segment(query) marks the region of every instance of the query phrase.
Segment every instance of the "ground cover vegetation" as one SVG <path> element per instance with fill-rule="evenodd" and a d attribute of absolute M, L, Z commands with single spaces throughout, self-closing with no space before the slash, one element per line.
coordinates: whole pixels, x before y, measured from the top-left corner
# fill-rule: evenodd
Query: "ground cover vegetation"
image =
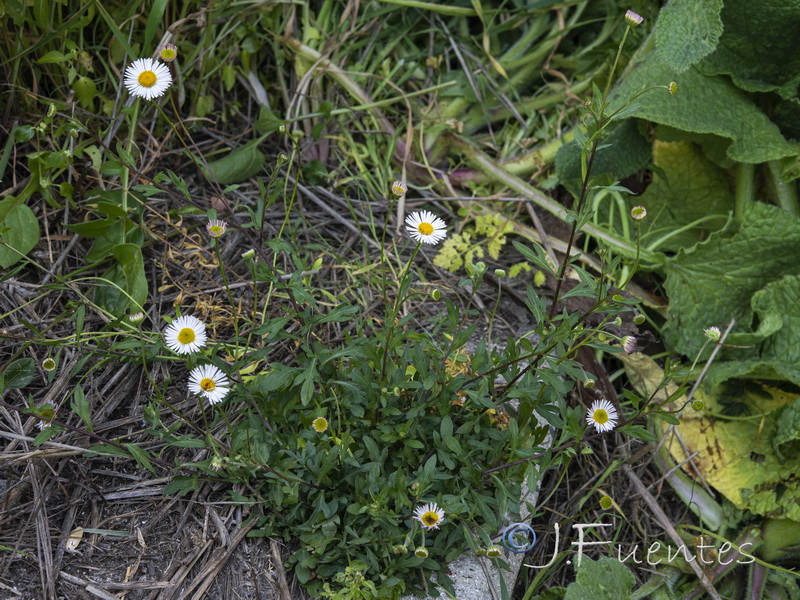
<path fill-rule="evenodd" d="M 263 597 L 384 598 L 455 593 L 447 564 L 468 553 L 501 570 L 520 546 L 541 570 L 522 569 L 516 588 L 501 584 L 504 598 L 799 598 L 796 573 L 800 515 L 800 376 L 795 327 L 800 321 L 797 91 L 800 69 L 792 37 L 800 19 L 800 3 L 695 2 L 535 1 L 434 3 L 410 1 L 66 3 L 5 1 L 0 7 L 3 70 L 0 223 L 0 377 L 2 426 L 0 584 L 9 597 L 102 597 L 112 589 L 140 598 Z M 122 476 L 166 502 L 156 512 L 186 506 L 169 539 L 203 506 L 201 542 L 188 541 L 186 569 L 143 557 L 156 522 L 109 502 L 138 492 L 104 488 Z M 594 529 L 592 540 L 615 540 L 606 556 L 567 569 L 573 550 L 552 547 L 553 524 L 611 522 L 615 531 Z M 214 581 L 242 540 L 272 547 L 270 578 L 252 569 L 248 591 Z M 94 550 L 139 543 L 139 557 L 100 580 L 89 568 Z M 661 543 L 645 567 L 625 562 L 614 548 Z M 507 526 L 529 514 L 539 542 L 502 536 Z M 197 569 L 210 519 L 223 548 Z M 526 489 L 541 490 L 536 504 L 522 502 Z M 668 545 L 690 549 L 671 558 Z M 712 548 L 714 560 L 692 560 Z"/>

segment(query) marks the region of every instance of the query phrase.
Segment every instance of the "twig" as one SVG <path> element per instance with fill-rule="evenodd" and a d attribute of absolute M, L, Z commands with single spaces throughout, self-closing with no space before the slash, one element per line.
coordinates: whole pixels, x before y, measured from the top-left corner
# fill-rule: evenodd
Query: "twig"
<path fill-rule="evenodd" d="M 292 600 L 291 593 L 288 586 L 286 575 L 278 545 L 274 539 L 271 539 L 270 543 L 271 551 L 275 564 L 278 580 L 278 586 L 281 597 L 281 600 Z"/>
<path fill-rule="evenodd" d="M 648 506 L 659 523 L 665 530 L 674 543 L 679 547 L 685 544 L 672 525 L 669 519 L 656 500 L 650 493 L 640 479 L 628 464 L 622 465 L 623 470 L 631 481 L 639 494 Z M 696 562 L 692 561 L 686 561 L 697 576 L 701 584 L 708 593 L 711 598 L 715 600 L 721 600 L 720 595 L 716 591 L 704 572 Z"/>

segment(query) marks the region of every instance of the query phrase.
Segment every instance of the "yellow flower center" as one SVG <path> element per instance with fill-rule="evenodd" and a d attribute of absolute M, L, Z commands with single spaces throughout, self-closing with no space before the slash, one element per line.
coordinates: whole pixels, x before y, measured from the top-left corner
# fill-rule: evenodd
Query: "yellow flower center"
<path fill-rule="evenodd" d="M 210 233 L 213 237 L 217 237 L 223 234 L 223 228 L 220 226 L 212 226 L 208 228 Z"/>
<path fill-rule="evenodd" d="M 602 425 L 609 421 L 609 415 L 605 410 L 601 409 L 596 409 L 593 415 L 593 418 L 597 423 Z"/>
<path fill-rule="evenodd" d="M 138 78 L 138 82 L 141 86 L 149 88 L 156 84 L 157 79 L 156 74 L 152 71 L 146 70 L 139 74 Z"/>
<path fill-rule="evenodd" d="M 175 58 L 176 54 L 175 50 L 174 50 L 170 48 L 166 48 L 161 51 L 160 55 L 162 59 L 166 60 L 170 60 Z"/>
<path fill-rule="evenodd" d="M 418 225 L 418 231 L 423 235 L 430 235 L 434 232 L 434 228 L 430 223 L 423 222 Z"/>
<path fill-rule="evenodd" d="M 328 424 L 326 419 L 320 417 L 314 420 L 313 425 L 315 430 L 320 433 L 326 431 Z"/>
<path fill-rule="evenodd" d="M 432 526 L 436 524 L 439 520 L 438 515 L 434 512 L 428 512 L 422 514 L 422 521 L 428 526 Z"/>
<path fill-rule="evenodd" d="M 195 333 L 193 329 L 189 328 L 184 328 L 179 332 L 177 337 L 179 342 L 182 344 L 189 344 L 195 341 Z"/>
<path fill-rule="evenodd" d="M 208 392 L 212 391 L 216 388 L 216 384 L 211 378 L 205 378 L 200 381 L 200 386 L 203 390 Z"/>

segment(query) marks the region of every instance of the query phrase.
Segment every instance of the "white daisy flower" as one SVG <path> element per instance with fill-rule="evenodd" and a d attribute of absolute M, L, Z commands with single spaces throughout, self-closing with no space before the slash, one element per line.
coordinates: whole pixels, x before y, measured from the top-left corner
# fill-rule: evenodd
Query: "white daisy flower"
<path fill-rule="evenodd" d="M 587 424 L 594 426 L 598 432 L 605 432 L 610 431 L 616 426 L 618 415 L 616 408 L 607 400 L 603 399 L 594 401 L 587 413 Z"/>
<path fill-rule="evenodd" d="M 213 365 L 201 365 L 193 369 L 190 373 L 188 387 L 191 392 L 207 399 L 212 405 L 222 401 L 230 390 L 230 381 L 219 368 Z"/>
<path fill-rule="evenodd" d="M 195 317 L 186 315 L 178 318 L 171 323 L 164 331 L 164 335 L 167 346 L 172 350 L 180 354 L 187 354 L 195 352 L 206 345 L 206 337 L 205 324 Z"/>
<path fill-rule="evenodd" d="M 409 234 L 415 241 L 431 244 L 436 244 L 446 237 L 446 225 L 444 221 L 428 211 L 422 211 L 410 214 L 406 219 L 406 227 Z"/>
<path fill-rule="evenodd" d="M 132 95 L 150 100 L 161 96 L 169 87 L 172 81 L 168 67 L 149 58 L 143 58 L 135 61 L 126 69 L 124 83 Z"/>
<path fill-rule="evenodd" d="M 419 507 L 417 507 L 414 512 L 414 516 L 421 524 L 424 529 L 437 529 L 444 517 L 444 511 L 438 507 L 436 503 L 432 503 Z"/>
<path fill-rule="evenodd" d="M 212 220 L 207 223 L 206 228 L 210 236 L 215 238 L 219 238 L 224 234 L 227 229 L 227 222 L 223 220 Z"/>

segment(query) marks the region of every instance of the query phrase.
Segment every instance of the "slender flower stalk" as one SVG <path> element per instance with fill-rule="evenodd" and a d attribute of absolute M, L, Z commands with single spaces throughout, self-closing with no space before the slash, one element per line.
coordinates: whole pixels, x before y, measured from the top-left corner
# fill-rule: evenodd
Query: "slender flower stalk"
<path fill-rule="evenodd" d="M 600 103 L 593 113 L 596 129 L 591 138 L 591 146 L 589 150 L 579 198 L 576 206 L 575 213 L 580 214 L 587 198 L 589 182 L 602 131 L 609 121 L 605 111 L 612 82 L 628 35 L 631 29 L 639 24 L 641 20 L 634 24 L 635 18 L 626 14 L 626 28 L 619 46 L 601 99 L 597 99 Z M 576 235 L 579 219 L 575 219 L 572 224 L 564 259 L 561 264 L 556 280 L 556 286 L 549 314 L 551 320 L 555 315 L 559 299 L 560 292 Z M 637 240 L 637 253 L 636 262 L 638 265 L 640 245 Z M 628 11 L 640 19 L 641 17 L 630 11 Z"/>

